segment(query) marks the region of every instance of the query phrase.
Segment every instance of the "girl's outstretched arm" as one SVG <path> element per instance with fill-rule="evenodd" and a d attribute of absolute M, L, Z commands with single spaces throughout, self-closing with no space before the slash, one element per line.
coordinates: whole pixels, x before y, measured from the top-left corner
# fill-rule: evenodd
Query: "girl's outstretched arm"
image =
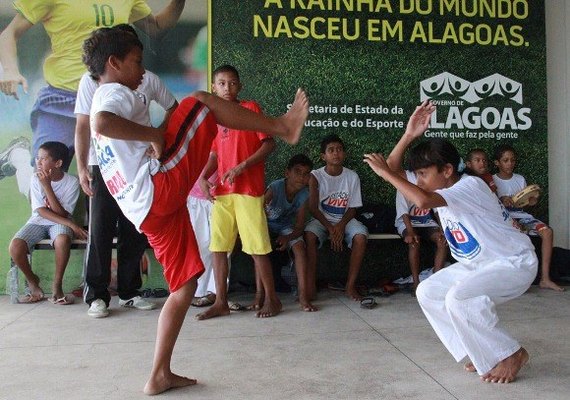
<path fill-rule="evenodd" d="M 422 136 L 426 129 L 428 128 L 431 115 L 435 110 L 435 105 L 427 100 L 417 107 L 410 117 L 407 124 L 406 130 L 402 137 L 391 152 L 386 161 L 389 168 L 404 178 L 405 174 L 403 166 L 404 156 L 406 151 L 413 141 Z"/>
<path fill-rule="evenodd" d="M 447 206 L 447 204 L 443 197 L 436 193 L 432 192 L 428 192 L 417 186 L 411 183 L 397 172 L 392 170 L 388 165 L 384 157 L 380 154 L 372 153 L 374 154 L 365 154 L 363 161 L 369 165 L 375 173 L 391 184 L 402 193 L 404 197 L 420 208 L 425 209 Z"/>

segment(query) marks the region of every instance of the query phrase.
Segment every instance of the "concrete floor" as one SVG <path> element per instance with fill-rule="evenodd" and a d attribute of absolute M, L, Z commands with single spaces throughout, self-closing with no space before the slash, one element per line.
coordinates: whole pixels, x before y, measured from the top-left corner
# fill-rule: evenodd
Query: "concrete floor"
<path fill-rule="evenodd" d="M 440 399 L 467 399 L 567 400 L 570 392 L 570 294 L 546 291 L 533 287 L 522 297 L 499 307 L 500 317 L 506 327 L 529 351 L 531 359 L 515 383 L 504 385 L 482 383 L 475 374 L 464 372 L 461 364 L 455 363 L 436 337 L 414 299 L 408 293 L 399 293 L 387 298 L 378 298 L 379 305 L 373 310 L 363 309 L 337 292 L 321 292 L 316 303 L 322 310 L 316 313 L 301 313 L 290 295 L 282 295 L 285 311 L 276 318 L 258 319 L 250 312 L 234 312 L 228 317 L 198 322 L 192 317 L 199 311 L 195 307 L 190 310 L 175 349 L 173 371 L 199 379 L 198 386 L 170 391 L 161 396 L 166 399 Z M 55 306 L 46 301 L 32 305 L 11 305 L 7 296 L 0 296 L 0 399 L 55 399 L 143 399 L 142 389 L 150 369 L 159 310 L 146 312 L 119 308 L 113 297 L 111 317 L 97 320 L 86 316 L 86 305 Z M 240 294 L 232 298 L 247 303 L 251 295 Z"/>

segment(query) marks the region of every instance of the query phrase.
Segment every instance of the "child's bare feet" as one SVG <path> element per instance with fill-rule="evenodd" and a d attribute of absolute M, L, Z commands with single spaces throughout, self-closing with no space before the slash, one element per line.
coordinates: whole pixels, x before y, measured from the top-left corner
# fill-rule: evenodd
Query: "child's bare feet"
<path fill-rule="evenodd" d="M 561 292 L 566 290 L 564 288 L 556 284 L 556 283 L 549 279 L 541 279 L 539 283 L 539 287 L 543 289 L 552 289 L 552 290 Z"/>
<path fill-rule="evenodd" d="M 265 302 L 262 308 L 256 313 L 256 317 L 260 318 L 264 318 L 271 317 L 278 315 L 281 311 L 282 310 L 282 306 L 281 302 L 277 299 L 271 301 L 269 300 L 265 301 Z"/>
<path fill-rule="evenodd" d="M 205 311 L 198 314 L 194 317 L 198 320 L 204 320 L 209 319 L 220 316 L 225 316 L 230 314 L 230 309 L 228 303 L 219 303 L 217 302 Z"/>
<path fill-rule="evenodd" d="M 355 287 L 349 287 L 347 286 L 345 290 L 345 292 L 347 296 L 348 297 L 355 301 L 360 301 L 364 298 L 363 297 Z"/>
<path fill-rule="evenodd" d="M 160 377 L 153 377 L 151 376 L 145 385 L 143 392 L 147 395 L 156 395 L 164 392 L 170 389 L 184 387 L 194 385 L 197 383 L 196 379 L 193 379 L 177 375 L 170 372 L 164 376 Z"/>
<path fill-rule="evenodd" d="M 307 312 L 311 312 L 318 311 L 318 308 L 310 303 L 311 302 L 303 299 L 299 299 L 300 306 L 303 311 Z"/>
<path fill-rule="evenodd" d="M 475 367 L 471 361 L 468 361 L 464 366 L 465 371 L 470 372 L 477 372 Z"/>
<path fill-rule="evenodd" d="M 486 382 L 499 383 L 509 383 L 515 380 L 517 375 L 520 370 L 529 360 L 529 354 L 522 346 L 518 351 L 514 353 L 500 362 L 489 372 L 481 377 L 482 380 Z"/>
<path fill-rule="evenodd" d="M 277 118 L 276 121 L 280 123 L 283 134 L 281 136 L 283 140 L 290 144 L 296 144 L 299 140 L 303 128 L 309 112 L 309 101 L 305 91 L 299 88 L 296 93 L 294 102 L 287 113 Z"/>
<path fill-rule="evenodd" d="M 252 311 L 256 311 L 261 310 L 264 304 L 264 292 L 262 291 L 256 291 L 254 302 L 251 305 L 247 306 L 247 310 Z"/>

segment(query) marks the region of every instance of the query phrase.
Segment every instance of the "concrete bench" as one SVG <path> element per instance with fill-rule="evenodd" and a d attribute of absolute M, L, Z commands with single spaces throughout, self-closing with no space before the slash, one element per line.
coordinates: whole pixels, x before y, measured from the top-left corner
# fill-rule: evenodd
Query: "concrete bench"
<path fill-rule="evenodd" d="M 378 233 L 374 234 L 369 234 L 368 236 L 368 240 L 390 240 L 401 239 L 401 236 L 395 233 Z"/>

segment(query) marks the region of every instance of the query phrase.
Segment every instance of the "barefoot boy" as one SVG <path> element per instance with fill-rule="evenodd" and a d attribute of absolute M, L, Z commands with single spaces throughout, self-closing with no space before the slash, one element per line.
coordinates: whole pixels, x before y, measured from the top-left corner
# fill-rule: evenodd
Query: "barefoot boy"
<path fill-rule="evenodd" d="M 275 238 L 276 250 L 281 251 L 291 250 L 293 254 L 298 283 L 299 301 L 302 310 L 310 312 L 319 310 L 311 302 L 315 294 L 310 288 L 315 288 L 316 271 L 309 272 L 307 266 L 307 256 L 305 243 L 303 237 L 308 200 L 308 182 L 313 165 L 312 161 L 303 154 L 297 154 L 289 160 L 285 173 L 285 177 L 272 182 L 268 187 L 265 193 L 265 209 L 267 216 L 270 234 Z"/>
<path fill-rule="evenodd" d="M 220 125 L 204 173 L 200 179 L 200 185 L 207 198 L 214 202 L 211 215 L 210 230 L 210 250 L 213 254 L 214 270 L 216 286 L 216 300 L 208 310 L 197 315 L 197 319 L 202 320 L 229 314 L 230 310 L 227 301 L 228 255 L 234 247 L 238 234 L 241 240 L 243 252 L 250 255 L 253 259 L 258 284 L 255 302 L 252 308 L 257 310 L 257 317 L 269 317 L 277 315 L 282 307 L 275 290 L 271 263 L 268 255 L 271 249 L 266 217 L 263 211 L 265 183 L 265 160 L 273 151 L 276 145 L 274 139 L 261 132 L 237 130 Z M 255 101 L 237 99 L 242 87 L 237 69 L 230 65 L 224 65 L 217 68 L 213 73 L 212 87 L 214 94 L 228 101 L 257 113 L 261 113 L 260 107 Z M 217 170 L 220 179 L 214 186 L 207 180 Z"/>
<path fill-rule="evenodd" d="M 83 58 L 93 78 L 99 81 L 91 112 L 91 125 L 101 172 L 109 190 L 125 214 L 138 229 L 146 234 L 158 260 L 164 266 L 164 275 L 171 293 L 163 307 L 159 318 L 152 372 L 144 388 L 145 393 L 151 395 L 160 393 L 172 388 L 193 385 L 197 381 L 171 373 L 170 364 L 175 343 L 196 288 L 196 280 L 204 270 L 191 225 L 186 204 L 189 192 L 205 165 L 219 123 L 232 128 L 261 131 L 281 137 L 289 143 L 296 143 L 308 113 L 308 101 L 303 91 L 298 91 L 292 107 L 286 115 L 275 119 L 251 112 L 240 106 L 203 92 L 198 92 L 182 101 L 173 114 L 165 131 L 151 127 L 146 97 L 136 92 L 144 73 L 141 42 L 130 33 L 111 28 L 103 28 L 96 31 L 85 41 Z"/>
<path fill-rule="evenodd" d="M 309 274 L 316 274 L 318 249 L 329 236 L 333 251 L 343 251 L 343 239 L 351 250 L 347 281 L 345 289 L 346 295 L 356 301 L 361 301 L 363 297 L 356 288 L 356 283 L 366 248 L 368 235 L 367 228 L 355 218 L 357 208 L 362 206 L 361 190 L 359 177 L 355 172 L 343 166 L 344 160 L 346 155 L 344 143 L 337 135 L 328 135 L 321 142 L 321 157 L 326 166 L 312 171 L 309 183 L 309 208 L 314 219 L 310 221 L 305 228 L 305 237 L 307 244 Z M 311 292 L 317 289 L 309 288 Z"/>
<path fill-rule="evenodd" d="M 530 236 L 539 236 L 541 239 L 541 270 L 539 286 L 544 289 L 550 289 L 561 292 L 565 289 L 550 279 L 550 266 L 553 250 L 554 235 L 551 227 L 536 218 L 521 208 L 516 208 L 511 197 L 527 186 L 525 178 L 521 175 L 514 172 L 517 160 L 517 156 L 514 147 L 504 144 L 499 146 L 495 149 L 494 162 L 498 171 L 493 177 L 497 190 L 497 194 L 509 212 L 511 216 L 517 223 L 522 231 Z"/>
<path fill-rule="evenodd" d="M 410 167 L 416 174 L 419 184 L 413 185 L 391 169 L 380 154 L 366 154 L 364 160 L 380 176 L 401 191 L 403 195 L 420 208 L 437 208 L 444 233 L 452 253 L 457 262 L 439 271 L 420 283 L 416 292 L 419 304 L 436 333 L 457 362 L 468 356 L 471 362 L 465 366 L 469 370 L 476 370 L 484 381 L 506 383 L 513 381 L 529 357 L 527 351 L 499 325 L 495 306 L 522 295 L 533 281 L 537 268 L 537 259 L 529 239 L 515 228 L 509 215 L 498 199 L 481 179 L 461 174 L 458 170 L 460 159 L 459 153 L 449 141 L 441 139 L 432 139 L 420 143 L 412 149 L 409 158 Z M 414 140 L 422 136 L 428 126 L 431 114 L 436 108 L 431 104 L 425 101 L 411 116 L 404 134 L 392 152 L 396 159 L 402 159 L 404 153 Z"/>

